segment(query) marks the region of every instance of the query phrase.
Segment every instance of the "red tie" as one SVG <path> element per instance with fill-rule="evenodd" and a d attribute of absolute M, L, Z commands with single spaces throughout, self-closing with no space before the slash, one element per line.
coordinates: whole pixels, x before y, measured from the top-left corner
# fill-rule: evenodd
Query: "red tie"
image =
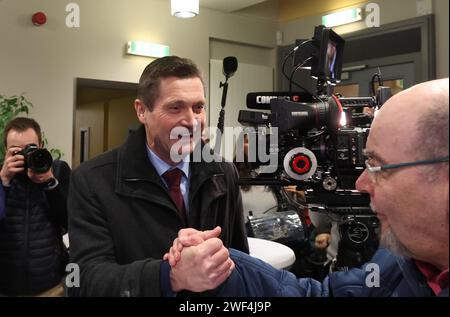
<path fill-rule="evenodd" d="M 184 202 L 180 187 L 181 178 L 183 173 L 180 169 L 176 168 L 167 171 L 162 175 L 168 186 L 170 195 L 172 199 L 176 205 L 180 215 L 185 222 L 186 216 Z"/>

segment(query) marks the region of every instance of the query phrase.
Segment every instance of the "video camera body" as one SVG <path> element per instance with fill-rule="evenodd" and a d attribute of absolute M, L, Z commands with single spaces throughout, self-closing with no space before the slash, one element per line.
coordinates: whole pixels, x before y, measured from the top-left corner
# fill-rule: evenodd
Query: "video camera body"
<path fill-rule="evenodd" d="M 367 138 L 372 117 L 362 111 L 366 108 L 379 109 L 390 96 L 389 87 L 379 87 L 375 97 L 356 97 L 346 98 L 324 93 L 329 91 L 340 79 L 343 50 L 345 41 L 331 29 L 320 26 L 315 29 L 314 38 L 298 45 L 293 51 L 307 58 L 294 67 L 296 72 L 303 65 L 309 64 L 311 68 L 311 76 L 317 80 L 317 93 L 301 92 L 250 93 L 247 97 L 247 108 L 263 110 L 270 109 L 270 113 L 240 110 L 238 121 L 245 126 L 258 127 L 264 126 L 271 130 L 277 130 L 276 143 L 270 142 L 269 133 L 257 133 L 257 145 L 265 144 L 270 153 L 278 153 L 278 166 L 274 173 L 259 174 L 257 178 L 260 183 L 264 178 L 269 182 L 275 180 L 282 185 L 290 185 L 295 184 L 303 190 L 310 189 L 319 192 L 333 193 L 340 189 L 354 189 L 354 183 L 365 167 L 363 151 Z M 303 49 L 313 55 L 305 55 Z M 263 162 L 256 162 L 257 167 Z M 242 180 L 249 183 L 253 180 Z"/>
<path fill-rule="evenodd" d="M 296 46 L 290 55 L 295 54 L 293 71 L 289 77 L 283 72 L 288 56 L 285 60 L 282 72 L 290 81 L 290 92 L 250 93 L 247 97 L 247 108 L 271 111 L 266 113 L 247 110 L 240 111 L 238 120 L 242 125 L 252 127 L 266 127 L 269 133 L 254 132 L 253 140 L 257 139 L 257 153 L 261 151 L 258 147 L 264 146 L 263 152 L 269 150 L 269 155 L 276 155 L 277 166 L 264 169 L 264 162 L 258 161 L 253 163 L 255 168 L 259 170 L 256 177 L 241 179 L 240 183 L 247 185 L 297 185 L 298 189 L 305 191 L 306 202 L 310 211 L 337 214 L 341 241 L 339 245 L 336 268 L 345 268 L 357 266 L 370 259 L 378 245 L 378 236 L 379 222 L 369 207 L 370 203 L 369 195 L 355 190 L 355 182 L 365 168 L 365 158 L 363 154 L 373 116 L 368 109 L 375 113 L 391 95 L 390 88 L 380 86 L 372 97 L 344 97 L 331 94 L 332 88 L 340 79 L 344 45 L 345 41 L 330 29 L 320 26 L 315 29 L 313 40 L 305 41 Z M 311 67 L 311 77 L 316 80 L 316 92 L 292 92 L 292 84 L 302 87 L 292 79 L 295 72 L 306 67 Z"/>

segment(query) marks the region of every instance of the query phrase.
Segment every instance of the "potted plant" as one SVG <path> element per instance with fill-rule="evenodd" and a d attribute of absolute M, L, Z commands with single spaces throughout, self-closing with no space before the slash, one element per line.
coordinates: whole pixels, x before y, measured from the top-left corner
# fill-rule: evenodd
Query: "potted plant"
<path fill-rule="evenodd" d="M 3 142 L 3 132 L 6 125 L 9 121 L 16 117 L 20 115 L 29 115 L 29 109 L 34 106 L 30 101 L 26 99 L 23 95 L 19 96 L 14 96 L 8 97 L 4 95 L 0 94 L 0 142 L 4 143 Z M 61 158 L 62 154 L 63 154 L 60 149 L 49 149 L 49 150 L 55 160 Z M 3 144 L 0 144 L 0 162 L 4 162 L 3 161 L 5 154 L 5 148 Z M 49 143 L 43 133 L 43 141 L 45 148 Z"/>

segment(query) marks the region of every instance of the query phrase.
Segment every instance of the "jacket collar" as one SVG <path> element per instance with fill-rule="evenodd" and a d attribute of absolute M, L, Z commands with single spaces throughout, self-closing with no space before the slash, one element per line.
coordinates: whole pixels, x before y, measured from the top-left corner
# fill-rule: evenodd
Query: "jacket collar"
<path fill-rule="evenodd" d="M 429 296 L 434 294 L 432 290 L 427 283 L 425 278 L 416 265 L 413 260 L 403 257 L 397 257 L 397 262 L 406 282 L 409 286 L 411 290 L 414 294 L 414 296 L 419 297 Z"/>
<path fill-rule="evenodd" d="M 156 170 L 148 158 L 146 146 L 146 137 L 145 128 L 143 125 L 129 136 L 125 144 L 120 149 L 118 155 L 118 171 L 117 186 L 124 180 L 136 180 L 147 181 L 160 184 L 162 185 L 162 182 Z M 193 162 L 193 157 L 191 157 L 190 168 L 191 188 L 194 192 L 196 187 L 201 185 L 206 180 L 214 176 L 219 177 L 225 174 L 222 164 L 201 162 Z M 202 150 L 206 151 L 210 149 L 206 144 L 201 144 Z M 216 154 L 214 158 L 219 158 Z"/>
<path fill-rule="evenodd" d="M 156 179 L 159 179 L 159 176 L 152 164 L 151 164 L 147 154 L 146 145 L 146 135 L 144 126 L 142 126 L 131 134 L 124 145 L 120 149 L 118 155 L 118 182 L 125 179 L 141 180 L 155 182 Z"/>
<path fill-rule="evenodd" d="M 206 180 L 210 180 L 215 186 L 217 191 L 221 192 L 226 190 L 225 179 L 225 174 L 224 165 L 220 163 L 212 163 L 207 163 L 203 161 L 203 156 L 200 162 L 194 162 L 194 154 L 191 154 L 190 167 L 191 179 L 190 177 L 191 186 L 190 191 L 193 195 L 198 187 L 199 188 Z M 212 154 L 212 151 L 207 144 L 202 143 L 198 145 L 201 146 L 202 153 L 208 151 Z M 222 158 L 214 154 L 214 160 L 217 162 Z M 220 185 L 216 183 L 220 179 L 224 179 L 220 181 Z"/>

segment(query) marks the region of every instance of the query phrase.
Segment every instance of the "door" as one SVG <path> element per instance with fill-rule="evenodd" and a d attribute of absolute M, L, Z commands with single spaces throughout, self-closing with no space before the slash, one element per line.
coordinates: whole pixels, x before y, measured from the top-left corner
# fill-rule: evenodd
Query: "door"
<path fill-rule="evenodd" d="M 414 85 L 415 72 L 414 63 L 405 63 L 401 64 L 392 65 L 368 68 L 349 72 L 344 72 L 343 77 L 349 79 L 342 80 L 334 89 L 334 93 L 339 93 L 345 97 L 367 97 L 372 96 L 371 79 L 374 74 L 380 71 L 384 82 L 384 86 L 391 87 L 393 94 L 397 93 Z M 378 87 L 375 84 L 375 89 Z"/>

